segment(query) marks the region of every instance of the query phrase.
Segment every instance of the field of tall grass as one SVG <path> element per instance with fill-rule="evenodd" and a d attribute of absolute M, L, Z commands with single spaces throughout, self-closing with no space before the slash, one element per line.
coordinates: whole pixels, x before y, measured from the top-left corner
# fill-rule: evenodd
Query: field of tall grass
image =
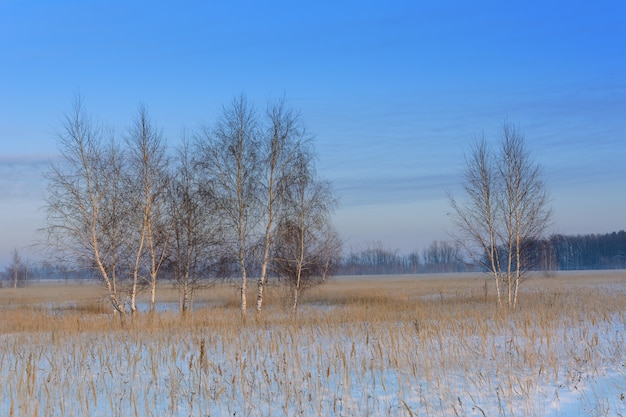
<path fill-rule="evenodd" d="M 288 298 L 281 287 L 269 287 L 264 315 L 257 321 L 252 310 L 246 322 L 241 322 L 236 287 L 225 284 L 198 293 L 195 312 L 182 317 L 174 310 L 140 315 L 122 324 L 110 314 L 104 291 L 97 284 L 44 284 L 15 289 L 0 289 L 0 416 L 440 416 L 626 416 L 626 271 L 615 272 L 564 274 L 549 278 L 535 276 L 524 283 L 518 309 L 512 312 L 496 308 L 491 282 L 481 275 L 341 277 L 304 295 L 298 314 L 291 314 Z M 161 306 L 176 302 L 175 291 L 162 287 L 159 294 Z"/>

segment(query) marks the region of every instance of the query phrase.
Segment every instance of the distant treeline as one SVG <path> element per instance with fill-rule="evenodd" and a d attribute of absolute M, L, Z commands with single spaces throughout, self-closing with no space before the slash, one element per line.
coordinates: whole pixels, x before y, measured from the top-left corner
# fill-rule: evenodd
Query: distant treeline
<path fill-rule="evenodd" d="M 475 271 L 479 269 L 464 257 L 459 245 L 446 241 L 434 241 L 425 250 L 402 253 L 398 250 L 387 247 L 382 242 L 372 242 L 360 248 L 352 248 L 342 259 L 336 270 L 335 275 L 417 274 L 422 273 L 443 273 Z M 622 231 L 603 234 L 569 235 L 556 234 L 532 245 L 529 256 L 536 259 L 536 269 L 549 271 L 572 270 L 626 269 L 626 231 Z M 46 263 L 25 263 L 16 259 L 13 265 L 0 272 L 0 287 L 4 280 L 4 286 L 23 286 L 27 280 L 50 279 L 62 280 L 87 278 L 95 279 L 96 275 L 91 270 L 78 270 L 67 267 Z"/>
<path fill-rule="evenodd" d="M 626 231 L 622 231 L 603 234 L 592 234 L 571 236 L 558 234 L 550 237 L 545 243 L 546 247 L 550 249 L 548 262 L 545 266 L 557 270 L 583 270 L 606 269 L 626 269 Z"/>
<path fill-rule="evenodd" d="M 343 259 L 336 274 L 343 275 L 406 274 L 429 273 L 442 273 L 476 271 L 481 268 L 465 257 L 459 245 L 453 242 L 435 241 L 423 251 L 414 251 L 410 253 L 402 253 L 396 249 L 390 249 L 380 242 L 373 242 L 361 248 L 352 249 Z M 571 235 L 556 234 L 546 239 L 528 244 L 528 259 L 536 266 L 532 269 L 549 271 L 568 270 L 626 269 L 626 231 L 622 231 L 604 234 Z"/>
<path fill-rule="evenodd" d="M 468 271 L 468 264 L 464 260 L 459 245 L 445 241 L 435 241 L 422 251 L 414 251 L 410 253 L 402 253 L 397 249 L 388 248 L 381 242 L 371 242 L 360 248 L 353 248 L 348 254 L 344 256 L 336 271 L 337 275 L 364 275 L 397 274 L 439 273 Z"/>

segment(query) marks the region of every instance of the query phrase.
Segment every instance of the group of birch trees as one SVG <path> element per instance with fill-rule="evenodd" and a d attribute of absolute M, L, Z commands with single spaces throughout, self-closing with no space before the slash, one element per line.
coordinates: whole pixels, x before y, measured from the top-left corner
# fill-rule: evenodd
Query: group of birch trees
<path fill-rule="evenodd" d="M 552 214 L 540 165 L 532 157 L 525 143 L 525 138 L 521 131 L 509 122 L 505 122 L 502 127 L 502 134 L 498 145 L 494 150 L 484 136 L 477 139 L 466 157 L 463 181 L 464 198 L 460 200 L 450 195 L 450 200 L 458 245 L 465 249 L 474 262 L 492 275 L 495 283 L 498 305 L 514 309 L 517 304 L 520 285 L 528 271 L 534 270 L 539 259 L 536 255 L 536 242 L 541 240 L 550 223 Z"/>
<path fill-rule="evenodd" d="M 105 285 L 113 311 L 123 316 L 137 311 L 137 294 L 144 289 L 149 292 L 149 311 L 154 312 L 158 282 L 164 278 L 172 279 L 178 289 L 181 313 L 192 307 L 194 291 L 217 278 L 238 277 L 242 316 L 246 316 L 248 285 L 251 277 L 256 278 L 256 312 L 261 315 L 265 285 L 270 275 L 290 285 L 295 310 L 301 291 L 325 281 L 337 261 L 341 242 L 329 219 L 337 203 L 329 183 L 319 178 L 315 170 L 312 144 L 299 113 L 288 106 L 284 100 L 271 101 L 262 113 L 242 95 L 225 107 L 217 121 L 183 137 L 173 153 L 169 150 L 161 132 L 144 107 L 140 106 L 130 127 L 118 139 L 113 130 L 104 128 L 90 120 L 80 96 L 76 98 L 58 134 L 60 157 L 47 171 L 48 189 L 46 204 L 48 218 L 47 233 L 49 246 L 65 263 L 69 260 L 79 267 L 93 268 Z"/>

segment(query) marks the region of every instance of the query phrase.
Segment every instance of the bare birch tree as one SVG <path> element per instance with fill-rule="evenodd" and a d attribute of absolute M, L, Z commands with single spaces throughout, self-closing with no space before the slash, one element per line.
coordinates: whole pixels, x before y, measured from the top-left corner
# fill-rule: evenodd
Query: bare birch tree
<path fill-rule="evenodd" d="M 261 269 L 257 287 L 257 301 L 256 308 L 257 316 L 261 314 L 265 284 L 268 266 L 271 261 L 271 250 L 276 220 L 283 210 L 286 198 L 286 191 L 298 176 L 296 159 L 306 142 L 305 129 L 300 117 L 299 113 L 287 107 L 286 100 L 282 99 L 269 104 L 266 113 L 266 125 L 263 130 L 262 143 L 262 158 L 260 162 L 265 175 L 261 184 L 261 198 L 264 205 L 264 218 L 265 226 L 262 249 Z"/>
<path fill-rule="evenodd" d="M 232 238 L 226 241 L 230 251 L 237 260 L 241 277 L 240 284 L 241 316 L 245 320 L 247 304 L 248 255 L 253 234 L 259 223 L 259 187 L 261 175 L 259 160 L 259 129 L 255 110 L 244 96 L 238 96 L 228 107 L 224 107 L 220 118 L 213 129 L 205 128 L 198 139 L 199 157 L 198 163 L 206 179 L 205 183 L 214 197 L 224 221 L 226 231 Z"/>
<path fill-rule="evenodd" d="M 13 281 L 13 285 L 12 283 L 13 288 L 24 287 L 28 279 L 28 266 L 23 262 L 19 252 L 16 247 L 13 252 L 12 261 L 10 266 L 7 270 L 7 278 Z"/>
<path fill-rule="evenodd" d="M 125 312 L 123 301 L 121 297 L 117 273 L 120 250 L 122 245 L 120 223 L 125 214 L 124 205 L 119 198 L 122 165 L 119 150 L 113 140 L 108 147 L 104 145 L 102 130 L 93 124 L 87 115 L 81 97 L 75 97 L 71 111 L 65 115 L 63 129 L 58 135 L 61 157 L 57 163 L 52 163 L 46 175 L 48 182 L 48 190 L 46 198 L 48 242 L 61 258 L 68 256 L 76 261 L 78 267 L 95 268 L 105 285 L 113 310 L 123 316 Z"/>
<path fill-rule="evenodd" d="M 128 173 L 129 193 L 128 198 L 132 200 L 134 229 L 136 233 L 133 243 L 134 262 L 132 268 L 133 279 L 131 295 L 131 312 L 136 313 L 136 296 L 141 273 L 145 271 L 150 293 L 149 313 L 154 312 L 158 275 L 166 255 L 167 237 L 165 210 L 165 192 L 169 181 L 168 170 L 168 161 L 162 136 L 150 118 L 144 105 L 140 105 L 134 123 L 130 129 L 126 138 L 128 149 Z"/>
<path fill-rule="evenodd" d="M 309 153 L 300 152 L 296 162 L 298 175 L 288 188 L 288 206 L 278 225 L 273 257 L 273 268 L 279 277 L 287 283 L 291 290 L 293 311 L 296 311 L 302 291 L 325 282 L 332 268 L 338 261 L 342 243 L 330 221 L 330 217 L 337 203 L 329 182 L 316 178 Z"/>
<path fill-rule="evenodd" d="M 492 152 L 484 136 L 475 141 L 466 159 L 463 180 L 465 199 L 459 202 L 451 194 L 449 197 L 458 240 L 474 260 L 492 275 L 495 282 L 498 306 L 503 304 L 502 296 L 506 294 L 506 305 L 510 308 L 515 308 L 519 286 L 525 273 L 533 267 L 529 262 L 530 258 L 527 253 L 528 245 L 540 239 L 547 229 L 551 215 L 546 192 L 539 165 L 533 161 L 524 143 L 524 136 L 508 122 L 503 125 L 503 135 L 498 153 Z"/>
<path fill-rule="evenodd" d="M 529 250 L 534 243 L 542 238 L 550 222 L 551 212 L 548 206 L 548 199 L 540 167 L 537 163 L 533 161 L 526 147 L 522 133 L 514 126 L 506 122 L 503 126 L 503 136 L 501 146 L 498 169 L 499 176 L 502 181 L 501 200 L 499 204 L 503 212 L 503 218 L 505 225 L 503 233 L 503 242 L 506 248 L 507 305 L 516 308 L 519 286 L 525 272 L 536 266 Z"/>
<path fill-rule="evenodd" d="M 465 169 L 463 173 L 463 187 L 466 199 L 459 203 L 453 196 L 449 196 L 453 212 L 458 241 L 476 262 L 492 274 L 496 285 L 497 303 L 501 306 L 500 273 L 500 260 L 498 254 L 498 243 L 496 239 L 497 215 L 496 203 L 497 185 L 493 162 L 486 138 L 483 136 L 474 142 L 465 160 Z"/>
<path fill-rule="evenodd" d="M 195 291 L 203 285 L 208 283 L 210 278 L 217 275 L 216 270 L 221 265 L 222 255 L 221 247 L 222 243 L 222 230 L 215 200 L 211 193 L 210 188 L 203 190 L 201 186 L 202 182 L 195 164 L 189 142 L 185 137 L 177 151 L 177 165 L 168 188 L 168 217 L 171 221 L 168 268 L 173 273 L 174 283 L 179 293 L 179 311 L 183 314 L 191 310 Z"/>

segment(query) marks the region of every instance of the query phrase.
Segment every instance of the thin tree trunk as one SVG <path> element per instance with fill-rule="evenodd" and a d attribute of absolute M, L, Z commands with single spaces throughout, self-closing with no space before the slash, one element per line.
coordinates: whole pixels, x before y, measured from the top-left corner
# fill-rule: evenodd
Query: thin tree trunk
<path fill-rule="evenodd" d="M 497 270 L 493 271 L 494 276 L 496 289 L 497 299 L 497 303 L 498 307 L 502 307 L 501 293 L 500 282 L 500 278 L 499 274 Z"/>
<path fill-rule="evenodd" d="M 125 309 L 118 299 L 116 290 L 115 281 L 112 282 L 111 278 L 107 272 L 102 262 L 102 259 L 100 255 L 99 247 L 96 232 L 96 220 L 98 216 L 98 210 L 95 208 L 93 215 L 93 221 L 91 227 L 91 243 L 93 247 L 94 256 L 99 272 L 105 281 L 114 313 L 117 312 L 123 317 L 125 314 Z M 90 190 L 90 197 L 92 200 L 92 207 L 97 207 L 93 203 L 93 198 Z M 116 271 L 114 267 L 112 271 Z"/>
<path fill-rule="evenodd" d="M 261 314 L 262 307 L 263 301 L 264 291 L 265 273 L 267 272 L 263 271 L 266 269 L 265 264 L 262 270 L 261 276 L 258 281 L 257 301 L 256 312 L 258 318 Z"/>
<path fill-rule="evenodd" d="M 272 209 L 270 204 L 268 222 L 266 228 L 263 260 L 261 268 L 261 272 L 260 276 L 258 280 L 257 299 L 256 310 L 257 318 L 261 315 L 263 301 L 264 291 L 264 287 L 269 259 L 269 255 L 271 240 L 272 214 Z"/>
<path fill-rule="evenodd" d="M 165 257 L 165 252 L 167 244 L 167 239 L 163 244 L 162 253 L 157 260 L 157 248 L 154 243 L 151 217 L 149 215 L 147 225 L 148 243 L 150 251 L 150 285 L 151 297 L 150 301 L 149 314 L 153 313 L 155 309 L 157 285 L 158 285 L 158 274 Z"/>
<path fill-rule="evenodd" d="M 247 294 L 246 296 L 247 288 L 247 279 L 245 271 L 245 269 L 242 275 L 242 281 L 240 290 L 241 296 L 241 315 L 243 320 L 245 321 L 246 316 L 247 302 Z"/>
<path fill-rule="evenodd" d="M 294 315 L 297 312 L 299 291 L 299 277 L 298 279 L 298 283 L 294 286 L 293 291 L 293 305 L 292 307 Z"/>
<path fill-rule="evenodd" d="M 517 304 L 518 293 L 518 289 L 520 284 L 521 276 L 521 255 L 519 247 L 519 243 L 518 243 L 517 256 L 516 262 L 517 262 L 516 270 L 515 285 L 513 303 L 513 309 L 515 309 Z M 520 239 L 518 237 L 518 242 L 519 242 Z"/>
<path fill-rule="evenodd" d="M 153 314 L 154 313 L 156 297 L 156 286 L 157 284 L 156 277 L 152 277 L 151 280 L 150 284 L 151 290 L 151 294 L 149 310 L 149 314 Z"/>
<path fill-rule="evenodd" d="M 299 244 L 299 248 L 297 272 L 296 282 L 294 294 L 294 299 L 293 310 L 295 314 L 297 309 L 298 303 L 298 297 L 301 284 L 302 275 L 302 271 L 304 263 L 305 240 L 304 238 L 305 232 L 304 227 L 304 211 L 300 217 L 300 224 L 301 224 L 299 236 L 300 241 Z M 304 207 L 303 201 L 304 193 L 301 196 L 301 206 Z"/>
<path fill-rule="evenodd" d="M 492 215 L 491 206 L 489 206 L 488 211 L 489 212 L 488 219 L 489 222 L 490 256 L 491 267 L 494 275 L 495 281 L 496 290 L 497 298 L 497 303 L 498 307 L 502 307 L 502 303 L 500 281 L 500 260 L 497 248 L 495 237 L 493 219 Z"/>
<path fill-rule="evenodd" d="M 184 314 L 184 289 L 181 287 L 179 287 L 179 312 L 180 314 Z"/>
<path fill-rule="evenodd" d="M 258 282 L 257 286 L 256 309 L 256 314 L 258 318 L 261 314 L 261 310 L 263 307 L 263 292 L 265 285 L 265 279 L 267 272 L 267 265 L 269 261 L 270 244 L 271 238 L 270 234 L 270 230 L 272 223 L 270 219 L 267 224 L 267 228 L 265 232 L 265 249 L 263 255 L 263 262 L 261 265 L 261 275 Z"/>
<path fill-rule="evenodd" d="M 243 246 L 240 246 L 239 254 L 240 258 L 240 263 L 242 275 L 241 285 L 240 289 L 241 305 L 241 317 L 244 322 L 246 318 L 247 306 L 247 274 L 245 262 L 245 257 L 244 250 Z"/>
<path fill-rule="evenodd" d="M 269 231 L 271 227 L 271 222 L 268 222 L 268 231 L 266 231 L 265 245 L 263 262 L 261 268 L 261 274 L 258 280 L 257 300 L 256 307 L 256 311 L 257 317 L 261 315 L 263 301 L 264 291 L 264 287 L 269 259 L 270 240 Z"/>
<path fill-rule="evenodd" d="M 275 190 L 274 185 L 274 175 L 276 167 L 277 150 L 276 150 L 275 146 L 272 146 L 270 169 L 268 181 L 268 190 L 267 221 L 264 242 L 264 251 L 261 269 L 261 274 L 258 280 L 257 301 L 256 309 L 258 318 L 260 316 L 262 308 L 264 287 L 269 259 L 271 240 L 272 227 L 274 218 L 274 194 Z"/>
<path fill-rule="evenodd" d="M 185 273 L 184 281 L 179 288 L 179 312 L 183 314 L 187 312 L 188 308 L 189 290 L 189 273 Z"/>
<path fill-rule="evenodd" d="M 144 242 L 145 238 L 145 229 L 142 228 L 140 243 L 139 247 L 137 251 L 133 273 L 133 280 L 131 288 L 131 295 L 130 293 L 131 301 L 131 314 L 134 315 L 136 314 L 136 297 L 138 289 L 139 271 L 139 266 L 141 255 L 143 251 Z"/>

